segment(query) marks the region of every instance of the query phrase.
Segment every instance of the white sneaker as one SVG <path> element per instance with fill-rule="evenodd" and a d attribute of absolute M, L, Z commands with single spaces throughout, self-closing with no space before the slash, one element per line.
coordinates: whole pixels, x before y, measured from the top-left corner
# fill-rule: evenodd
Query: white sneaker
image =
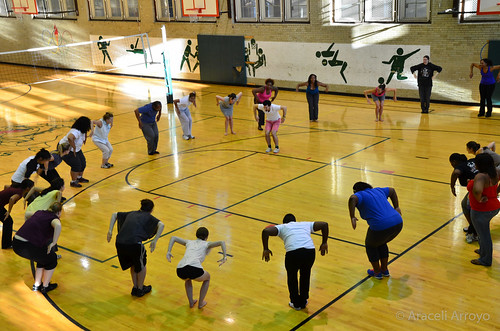
<path fill-rule="evenodd" d="M 266 153 L 270 153 L 272 151 L 271 147 L 270 147 L 266 149 Z"/>
<path fill-rule="evenodd" d="M 277 153 L 281 150 L 279 148 L 275 148 L 273 152 L 276 153 Z"/>
<path fill-rule="evenodd" d="M 467 234 L 466 237 L 466 242 L 470 244 L 471 243 L 472 243 L 474 239 L 474 235 L 472 234 Z"/>
<path fill-rule="evenodd" d="M 191 138 L 188 136 L 184 135 L 182 136 L 184 140 L 188 140 Z"/>
<path fill-rule="evenodd" d="M 303 308 L 297 307 L 296 308 L 292 302 L 289 302 L 289 306 L 294 309 L 298 311 L 302 309 Z"/>

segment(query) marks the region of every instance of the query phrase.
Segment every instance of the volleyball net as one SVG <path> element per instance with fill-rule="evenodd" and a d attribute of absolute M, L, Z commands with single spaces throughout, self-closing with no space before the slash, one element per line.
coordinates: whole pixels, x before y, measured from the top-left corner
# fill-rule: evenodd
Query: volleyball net
<path fill-rule="evenodd" d="M 15 51 L 0 52 L 0 89 L 3 89 L 25 84 L 37 84 L 57 80 L 68 79 L 86 73 L 98 73 L 113 72 L 119 74 L 139 74 L 153 61 L 149 39 L 146 33 L 121 37 L 105 38 L 96 35 L 96 40 L 74 43 L 70 35 L 61 35 L 57 33 L 53 33 L 45 39 L 48 46 Z"/>

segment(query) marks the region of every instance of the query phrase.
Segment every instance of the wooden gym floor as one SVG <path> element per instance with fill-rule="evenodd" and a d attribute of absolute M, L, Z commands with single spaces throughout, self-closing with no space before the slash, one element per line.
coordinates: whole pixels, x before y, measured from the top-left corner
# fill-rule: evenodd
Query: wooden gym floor
<path fill-rule="evenodd" d="M 429 115 L 420 115 L 419 103 L 386 100 L 383 123 L 375 123 L 374 109 L 363 98 L 320 94 L 320 122 L 310 124 L 304 92 L 280 91 L 275 103 L 288 106 L 287 121 L 279 128 L 280 154 L 265 154 L 266 143 L 253 118 L 251 88 L 175 82 L 175 98 L 196 90 L 198 107 L 192 108 L 194 140 L 183 141 L 180 124 L 171 106 L 165 104 L 160 122 L 159 156 L 147 156 L 145 141 L 132 111 L 153 100 L 165 100 L 163 81 L 104 75 L 89 75 L 66 80 L 0 90 L 0 180 L 7 185 L 18 164 L 41 148 L 53 149 L 77 117 L 84 115 L 97 120 L 107 111 L 115 113 L 115 123 L 109 137 L 114 149 L 111 169 L 100 169 L 101 153 L 90 140 L 83 148 L 88 165 L 84 175 L 91 181 L 79 190 L 66 185 L 60 249 L 62 257 L 52 279 L 60 285 L 46 297 L 30 290 L 33 282 L 28 261 L 9 250 L 1 251 L 0 319 L 5 330 L 34 329 L 68 330 L 82 328 L 97 330 L 154 329 L 177 330 L 277 330 L 460 329 L 469 328 L 491 330 L 500 326 L 500 313 L 496 306 L 500 276 L 500 224 L 497 216 L 491 223 L 495 259 L 491 268 L 471 265 L 478 243 L 466 244 L 462 230 L 466 224 L 459 205 L 466 190 L 458 187 L 456 199 L 450 192 L 449 180 L 452 169 L 447 159 L 452 152 L 465 153 L 465 143 L 473 139 L 484 145 L 499 138 L 500 115 L 494 113 L 491 119 L 477 119 L 477 108 L 433 103 Z M 363 245 L 367 224 L 361 221 L 355 231 L 351 227 L 346 204 L 354 182 L 361 180 L 376 186 L 392 186 L 398 191 L 404 222 L 403 232 L 389 245 L 391 278 L 380 281 L 366 277 L 368 262 Z M 283 244 L 277 236 L 269 239 L 273 255 L 269 263 L 262 261 L 261 229 L 270 224 L 281 223 L 282 217 L 291 211 L 299 221 L 327 221 L 330 227 L 329 255 L 317 257 L 312 273 L 309 307 L 301 312 L 289 308 Z M 152 284 L 153 292 L 139 299 L 131 296 L 130 272 L 120 270 L 114 245 L 105 240 L 111 213 L 138 209 L 142 198 L 151 198 L 156 204 L 153 214 L 165 223 L 165 229 L 154 253 L 148 253 L 146 284 Z M 210 240 L 225 240 L 231 257 L 219 268 L 216 262 L 221 255 L 213 250 L 203 265 L 212 275 L 206 308 L 189 309 L 182 282 L 174 272 L 184 250 L 176 245 L 171 265 L 165 257 L 171 235 L 192 239 L 199 225 L 210 229 Z M 215 96 L 243 91 L 242 100 L 233 113 L 236 135 L 224 136 L 224 117 L 216 105 Z M 14 230 L 23 224 L 22 202 L 13 208 Z M 57 169 L 69 185 L 69 167 L 63 163 Z M 320 235 L 313 236 L 318 249 Z M 37 186 L 48 186 L 42 178 Z M 196 296 L 200 284 L 194 283 Z"/>

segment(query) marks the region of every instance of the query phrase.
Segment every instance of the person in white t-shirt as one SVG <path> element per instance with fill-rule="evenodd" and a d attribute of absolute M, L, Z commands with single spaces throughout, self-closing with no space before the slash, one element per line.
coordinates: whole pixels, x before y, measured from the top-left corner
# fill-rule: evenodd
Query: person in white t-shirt
<path fill-rule="evenodd" d="M 253 105 L 253 110 L 256 122 L 259 122 L 259 116 L 256 110 L 260 110 L 264 111 L 266 117 L 265 132 L 265 137 L 268 148 L 266 149 L 266 153 L 272 152 L 276 153 L 280 152 L 278 139 L 277 134 L 279 125 L 285 121 L 287 111 L 287 107 L 274 104 L 271 104 L 270 100 L 266 100 L 261 104 Z M 271 143 L 270 134 L 272 134 L 273 140 L 275 144 L 275 148 L 276 149 L 272 150 Z M 283 115 L 281 118 L 279 112 L 281 110 L 283 111 Z"/>
<path fill-rule="evenodd" d="M 182 127 L 183 133 L 183 139 L 187 140 L 196 138 L 191 135 L 192 124 L 192 120 L 191 115 L 189 110 L 189 106 L 191 103 L 196 107 L 196 92 L 191 92 L 190 94 L 179 99 L 173 100 L 174 106 L 178 117 Z"/>
<path fill-rule="evenodd" d="M 191 309 L 198 301 L 198 308 L 200 309 L 204 307 L 207 303 L 204 299 L 208 291 L 210 276 L 208 272 L 203 270 L 202 263 L 209 252 L 211 248 L 221 246 L 223 255 L 222 259 L 216 262 L 220 262 L 219 266 L 226 262 L 226 247 L 224 241 L 211 242 L 207 242 L 209 231 L 204 226 L 197 229 L 196 234 L 197 240 L 187 240 L 174 236 L 170 239 L 168 250 L 166 257 L 170 263 L 173 256 L 171 253 L 172 248 L 175 242 L 185 246 L 186 250 L 184 255 L 177 266 L 177 276 L 185 281 L 185 288 L 190 307 Z M 203 282 L 200 291 L 199 300 L 193 300 L 193 291 L 192 280 Z"/>
<path fill-rule="evenodd" d="M 328 252 L 328 246 L 327 242 L 329 233 L 328 223 L 324 222 L 296 222 L 294 214 L 286 214 L 283 220 L 283 224 L 266 227 L 262 232 L 262 236 L 263 250 L 262 259 L 268 262 L 272 253 L 268 246 L 268 242 L 269 236 L 279 236 L 284 242 L 286 252 L 285 259 L 285 266 L 287 273 L 287 281 L 290 297 L 290 301 L 289 306 L 299 311 L 307 306 L 309 296 L 310 274 L 315 258 L 315 247 L 311 237 L 311 233 L 321 230 L 322 234 L 322 243 L 319 250 L 323 256 Z M 297 272 L 300 272 L 300 286 L 297 277 Z"/>
<path fill-rule="evenodd" d="M 94 128 L 94 133 L 92 136 L 92 140 L 97 147 L 102 151 L 102 159 L 101 168 L 110 168 L 114 165 L 108 162 L 113 150 L 112 146 L 109 141 L 108 136 L 111 129 L 113 125 L 113 114 L 107 111 L 102 118 L 97 120 L 93 120 L 91 125 L 95 126 Z"/>

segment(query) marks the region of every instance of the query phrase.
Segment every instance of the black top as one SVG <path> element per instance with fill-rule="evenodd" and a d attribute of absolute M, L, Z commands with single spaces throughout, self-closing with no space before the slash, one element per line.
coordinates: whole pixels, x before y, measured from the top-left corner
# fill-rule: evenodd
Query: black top
<path fill-rule="evenodd" d="M 429 61 L 427 65 L 426 65 L 422 63 L 419 64 L 411 67 L 410 70 L 412 73 L 416 71 L 418 71 L 418 76 L 417 78 L 418 82 L 418 86 L 432 86 L 432 76 L 433 76 L 435 70 L 439 73 L 442 71 L 442 67 L 435 65 L 430 62 Z"/>
<path fill-rule="evenodd" d="M 462 163 L 455 167 L 456 170 L 457 168 L 460 172 L 459 181 L 461 186 L 467 186 L 468 180 L 472 180 L 478 172 L 478 171 L 475 166 L 475 159 L 473 158 L 474 159 L 470 159 L 467 161 Z"/>
<path fill-rule="evenodd" d="M 122 244 L 136 244 L 151 238 L 156 234 L 159 220 L 147 212 L 141 211 L 133 211 L 129 212 L 117 212 L 118 232 L 115 242 Z"/>

